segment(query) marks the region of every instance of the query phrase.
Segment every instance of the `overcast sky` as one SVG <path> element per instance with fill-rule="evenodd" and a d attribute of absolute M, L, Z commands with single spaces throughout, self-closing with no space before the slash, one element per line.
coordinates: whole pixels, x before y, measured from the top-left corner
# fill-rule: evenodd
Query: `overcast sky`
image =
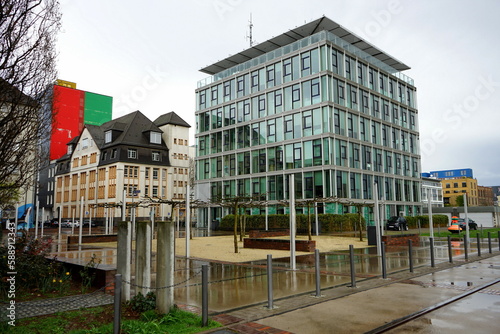
<path fill-rule="evenodd" d="M 423 171 L 449 169 L 472 168 L 479 184 L 487 186 L 500 185 L 500 131 L 500 49 L 498 34 L 500 30 L 500 0 L 421 0 L 417 1 L 399 0 L 291 0 L 283 1 L 261 0 L 185 0 L 181 1 L 81 0 L 60 0 L 63 17 L 62 31 L 58 38 L 60 79 L 76 82 L 79 89 L 114 97 L 113 119 L 138 109 L 152 120 L 163 113 L 174 111 L 192 125 L 191 138 L 194 138 L 194 93 L 198 81 L 208 76 L 198 70 L 249 47 L 248 22 L 252 14 L 254 40 L 258 43 L 325 15 L 412 68 L 404 73 L 415 80 L 419 114 L 422 166 Z"/>

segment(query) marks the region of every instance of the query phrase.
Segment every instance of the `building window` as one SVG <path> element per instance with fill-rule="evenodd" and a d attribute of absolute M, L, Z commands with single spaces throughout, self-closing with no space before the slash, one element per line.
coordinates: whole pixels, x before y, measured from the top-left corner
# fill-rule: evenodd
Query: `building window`
<path fill-rule="evenodd" d="M 155 168 L 153 170 L 153 179 L 157 180 L 159 176 L 159 169 Z"/>
<path fill-rule="evenodd" d="M 112 151 L 111 158 L 114 159 L 117 157 L 117 149 L 113 149 Z"/>
<path fill-rule="evenodd" d="M 128 149 L 128 158 L 131 159 L 137 159 L 137 150 L 135 149 Z"/>
<path fill-rule="evenodd" d="M 112 142 L 112 132 L 113 131 L 109 130 L 105 132 L 105 143 L 109 143 Z"/>
<path fill-rule="evenodd" d="M 152 131 L 150 133 L 150 142 L 154 144 L 161 144 L 161 133 Z"/>
<path fill-rule="evenodd" d="M 160 161 L 160 152 L 157 151 L 153 151 L 152 154 L 152 160 L 155 161 Z"/>
<path fill-rule="evenodd" d="M 84 149 L 88 148 L 89 144 L 89 142 L 88 138 L 84 138 L 82 141 L 82 149 Z"/>

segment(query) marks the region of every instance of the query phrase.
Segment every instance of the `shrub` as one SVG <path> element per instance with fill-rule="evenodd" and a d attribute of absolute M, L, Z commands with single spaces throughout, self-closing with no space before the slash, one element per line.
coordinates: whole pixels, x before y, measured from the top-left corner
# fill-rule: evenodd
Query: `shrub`
<path fill-rule="evenodd" d="M 428 215 L 421 215 L 417 216 L 405 216 L 406 219 L 408 223 L 409 228 L 418 228 L 418 224 L 420 221 L 420 227 L 423 228 L 428 228 L 429 226 L 429 222 Z M 448 217 L 449 216 L 436 214 L 436 215 L 431 216 L 433 217 L 433 223 L 436 227 L 436 225 L 444 226 L 448 226 L 449 222 Z"/>
<path fill-rule="evenodd" d="M 156 297 L 153 291 L 146 294 L 146 296 L 139 292 L 139 293 L 128 301 L 127 304 L 131 309 L 137 312 L 142 313 L 150 310 L 154 310 L 156 306 Z"/>
<path fill-rule="evenodd" d="M 52 239 L 36 239 L 24 232 L 15 240 L 15 256 L 16 286 L 20 292 L 27 292 L 33 290 L 38 290 L 42 292 L 47 292 L 57 290 L 62 294 L 68 289 L 70 276 L 59 262 L 54 259 L 50 260 L 46 258 L 48 254 Z M 0 281 L 0 288 L 2 292 L 2 297 L 4 297 L 7 288 L 6 273 L 12 271 L 7 266 L 7 261 L 0 261 L 0 271 L 3 277 Z M 4 245 L 0 245 L 0 258 L 5 259 L 8 255 L 8 248 Z"/>
<path fill-rule="evenodd" d="M 321 226 L 321 230 L 323 233 L 327 233 L 358 230 L 357 229 L 359 218 L 358 214 L 354 213 L 348 214 L 318 214 L 318 221 Z M 289 214 L 272 214 L 268 216 L 268 223 L 269 229 L 289 229 Z M 265 215 L 249 215 L 247 218 L 246 229 L 247 231 L 255 229 L 265 229 Z M 296 224 L 298 232 L 306 233 L 308 224 L 308 214 L 296 214 Z M 234 227 L 234 215 L 230 214 L 222 218 L 219 228 L 222 230 L 232 231 Z M 311 224 L 314 225 L 315 219 L 315 214 L 310 214 Z M 362 224 L 365 225 L 365 220 L 362 216 Z"/>

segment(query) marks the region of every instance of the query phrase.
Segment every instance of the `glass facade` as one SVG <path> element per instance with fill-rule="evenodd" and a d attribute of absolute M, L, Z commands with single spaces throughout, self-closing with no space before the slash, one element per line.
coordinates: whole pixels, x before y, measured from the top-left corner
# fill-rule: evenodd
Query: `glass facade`
<path fill-rule="evenodd" d="M 196 141 L 197 183 L 208 197 L 236 195 L 260 195 L 272 202 L 288 198 L 286 183 L 290 174 L 295 174 L 297 199 L 335 197 L 361 201 L 373 199 L 373 184 L 377 182 L 381 201 L 385 201 L 387 215 L 395 215 L 402 211 L 406 214 L 417 214 L 420 209 L 420 165 L 418 119 L 416 104 L 416 90 L 411 79 L 364 55 L 350 44 L 338 42 L 338 38 L 330 33 L 323 31 L 224 71 L 200 83 L 196 93 Z M 330 204 L 323 207 L 323 212 L 344 213 L 352 209 Z"/>

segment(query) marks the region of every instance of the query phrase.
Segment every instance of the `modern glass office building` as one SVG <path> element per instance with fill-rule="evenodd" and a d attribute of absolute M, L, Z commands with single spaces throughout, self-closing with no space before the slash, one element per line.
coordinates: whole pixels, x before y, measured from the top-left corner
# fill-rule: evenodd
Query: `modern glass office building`
<path fill-rule="evenodd" d="M 341 198 L 356 202 L 374 203 L 374 186 L 378 188 L 379 199 L 386 209 L 381 212 L 387 217 L 398 214 L 413 215 L 420 213 L 420 167 L 418 117 L 415 86 L 412 79 L 403 74 L 409 67 L 327 18 L 323 17 L 204 68 L 200 71 L 212 75 L 200 82 L 196 90 L 197 194 L 200 199 L 239 195 L 263 195 L 269 202 L 268 214 L 288 212 L 278 201 L 288 198 L 287 185 L 288 175 L 295 174 L 295 191 L 297 199 L 328 198 Z M 337 203 L 320 204 L 319 212 L 330 213 L 356 212 L 354 207 Z M 199 211 L 199 219 L 215 219 L 226 215 L 222 208 L 215 207 Z M 372 221 L 371 208 L 366 208 L 365 217 Z M 263 209 L 252 209 L 252 213 L 262 213 Z"/>

